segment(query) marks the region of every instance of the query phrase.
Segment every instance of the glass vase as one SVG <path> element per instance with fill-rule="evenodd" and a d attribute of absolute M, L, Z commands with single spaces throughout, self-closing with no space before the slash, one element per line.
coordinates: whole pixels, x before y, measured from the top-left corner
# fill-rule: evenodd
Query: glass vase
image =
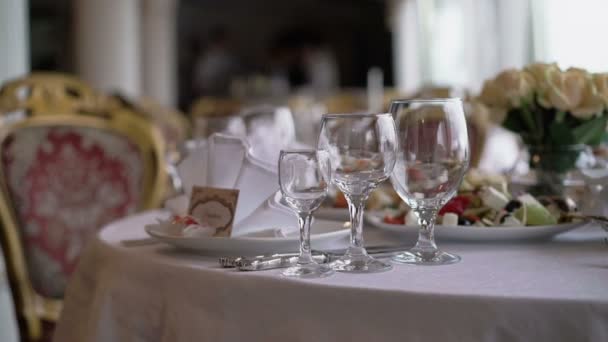
<path fill-rule="evenodd" d="M 580 176 L 578 170 L 586 164 L 590 151 L 588 145 L 578 144 L 576 145 L 536 145 L 528 146 L 529 162 L 530 169 L 534 174 L 535 181 L 529 190 L 533 195 L 546 196 L 562 196 L 573 188 L 583 185 L 583 180 Z"/>

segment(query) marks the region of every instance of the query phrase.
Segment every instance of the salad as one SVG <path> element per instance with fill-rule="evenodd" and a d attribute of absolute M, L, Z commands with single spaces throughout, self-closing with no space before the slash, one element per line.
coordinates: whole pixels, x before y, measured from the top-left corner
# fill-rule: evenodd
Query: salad
<path fill-rule="evenodd" d="M 394 191 L 389 181 L 381 184 L 378 188 L 372 191 L 366 203 L 366 210 L 381 210 L 385 208 L 395 207 L 398 206 L 401 200 L 395 191 Z M 325 208 L 339 208 L 348 209 L 348 203 L 343 193 L 334 187 L 333 186 L 329 188 L 329 193 L 323 205 Z"/>
<path fill-rule="evenodd" d="M 527 193 L 517 196 L 508 192 L 506 177 L 499 175 L 493 175 L 481 173 L 477 170 L 470 170 L 466 175 L 456 195 L 441 208 L 438 214 L 437 224 L 448 226 L 478 226 L 482 227 L 497 226 L 533 226 L 550 225 L 572 221 L 572 213 L 577 210 L 574 202 L 568 198 L 552 197 L 535 197 Z M 417 225 L 417 215 L 402 202 L 398 202 L 383 210 L 383 222 L 390 224 L 396 224 Z"/>
<path fill-rule="evenodd" d="M 186 215 L 182 216 L 178 215 L 174 215 L 174 216 L 164 220 L 158 219 L 156 224 L 148 225 L 151 226 L 155 226 L 162 229 L 162 230 L 170 235 L 178 237 L 210 237 L 215 235 L 216 229 L 202 222 L 196 218 L 190 215 Z"/>

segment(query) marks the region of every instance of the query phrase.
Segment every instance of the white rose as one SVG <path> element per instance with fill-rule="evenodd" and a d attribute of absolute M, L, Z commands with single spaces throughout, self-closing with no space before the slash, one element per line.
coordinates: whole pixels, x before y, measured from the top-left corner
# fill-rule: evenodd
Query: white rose
<path fill-rule="evenodd" d="M 556 73 L 561 73 L 561 69 L 559 67 L 556 63 L 532 63 L 524 68 L 524 71 L 532 75 L 535 81 L 535 89 L 537 96 L 538 101 L 540 105 L 546 108 L 553 108 L 550 102 L 547 98 L 547 92 L 548 84 L 547 79 Z"/>
<path fill-rule="evenodd" d="M 494 79 L 490 80 L 486 80 L 483 85 L 482 90 L 479 96 L 479 100 L 486 105 L 492 107 L 506 108 L 508 105 L 508 100 L 504 93 L 502 89 L 497 83 Z"/>
<path fill-rule="evenodd" d="M 514 69 L 510 69 L 502 72 L 496 77 L 495 82 L 498 87 L 501 88 L 506 98 L 511 106 L 516 108 L 521 107 L 522 99 L 529 96 L 533 92 L 535 81 L 531 74 Z"/>
<path fill-rule="evenodd" d="M 559 110 L 569 112 L 575 117 L 582 119 L 587 119 L 601 112 L 604 107 L 604 99 L 597 93 L 595 85 L 590 75 L 586 70 L 574 68 L 571 68 L 564 72 L 560 72 L 552 71 L 547 74 L 546 83 L 546 89 L 543 97 L 538 99 L 544 107 L 553 107 Z"/>
<path fill-rule="evenodd" d="M 600 97 L 604 100 L 604 104 L 608 107 L 608 73 L 599 73 L 593 75 L 593 81 L 597 92 Z"/>
<path fill-rule="evenodd" d="M 488 106 L 491 112 L 491 120 L 499 124 L 503 122 L 509 109 L 512 108 L 519 108 L 522 104 L 522 99 L 530 96 L 534 90 L 535 80 L 531 74 L 514 69 L 510 69 L 502 72 L 494 79 L 485 82 L 478 100 Z"/>
<path fill-rule="evenodd" d="M 537 85 L 539 86 L 544 84 L 548 73 L 555 71 L 561 71 L 556 63 L 532 63 L 524 68 L 524 71 L 530 73 L 534 78 Z"/>
<path fill-rule="evenodd" d="M 532 92 L 535 84 L 535 80 L 531 74 L 514 69 L 510 69 L 504 71 L 497 75 L 495 79 L 486 81 L 482 89 L 480 96 L 480 100 L 487 105 L 494 107 L 520 107 L 522 98 L 529 96 Z"/>
<path fill-rule="evenodd" d="M 492 121 L 498 124 L 502 124 L 506 117 L 507 109 L 508 105 L 508 101 L 502 90 L 495 84 L 494 80 L 486 80 L 484 84 L 482 91 L 477 99 L 480 105 L 483 105 L 489 112 L 489 116 Z"/>

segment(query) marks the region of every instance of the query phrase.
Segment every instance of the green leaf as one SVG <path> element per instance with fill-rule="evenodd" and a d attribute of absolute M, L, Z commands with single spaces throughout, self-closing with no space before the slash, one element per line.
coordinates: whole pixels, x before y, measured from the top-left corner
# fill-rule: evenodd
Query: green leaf
<path fill-rule="evenodd" d="M 561 145 L 572 145 L 576 143 L 574 135 L 571 128 L 567 124 L 563 122 L 558 122 L 557 120 L 552 122 L 549 128 L 549 140 L 550 144 Z"/>
<path fill-rule="evenodd" d="M 594 145 L 596 145 L 600 143 L 605 134 L 608 121 L 608 115 L 603 115 L 598 117 L 588 120 L 572 130 L 573 135 L 576 143 Z"/>
<path fill-rule="evenodd" d="M 532 113 L 527 107 L 523 107 L 519 112 L 520 116 L 522 117 L 523 121 L 527 127 L 530 132 L 534 132 L 537 128 L 535 124 L 535 121 Z"/>
<path fill-rule="evenodd" d="M 538 137 L 538 141 L 542 141 L 545 135 L 545 124 L 544 120 L 545 116 L 546 116 L 544 112 L 539 110 L 532 110 L 531 114 L 534 120 L 536 127 L 536 134 Z"/>
<path fill-rule="evenodd" d="M 534 142 L 530 137 L 530 135 L 522 118 L 519 113 L 521 109 L 512 109 L 507 113 L 506 118 L 502 125 L 505 128 L 513 132 L 514 133 L 519 135 L 525 144 L 530 144 Z"/>
<path fill-rule="evenodd" d="M 515 133 L 519 134 L 523 132 L 525 128 L 525 126 L 523 122 L 521 117 L 518 112 L 519 110 L 513 109 L 515 110 L 511 110 L 507 113 L 505 121 L 503 122 L 503 126 L 507 129 Z"/>

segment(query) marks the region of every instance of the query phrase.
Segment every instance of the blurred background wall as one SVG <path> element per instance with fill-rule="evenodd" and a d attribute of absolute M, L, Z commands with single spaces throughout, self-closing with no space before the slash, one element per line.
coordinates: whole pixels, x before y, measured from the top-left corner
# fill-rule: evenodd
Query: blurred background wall
<path fill-rule="evenodd" d="M 106 0 L 29 0 L 30 53 L 32 69 L 74 72 L 98 86 L 105 87 L 104 78 L 122 78 L 124 92 L 155 97 L 167 104 L 177 104 L 184 110 L 199 93 L 195 85 L 196 65 L 209 48 L 215 32 L 223 31 L 239 67 L 237 78 L 244 79 L 256 75 L 269 76 L 278 56 L 287 49 L 293 51 L 304 46 L 322 47 L 334 59 L 339 87 L 365 87 L 368 69 L 377 65 L 383 72 L 385 85 L 409 92 L 426 85 L 443 85 L 477 91 L 484 80 L 505 68 L 518 67 L 533 61 L 555 61 L 566 67 L 577 65 L 595 72 L 608 70 L 608 49 L 599 43 L 608 29 L 608 23 L 600 17 L 608 10 L 608 2 L 601 0 L 424 0 L 256 0 Z M 98 67 L 104 64 L 113 65 L 113 69 Z"/>
<path fill-rule="evenodd" d="M 186 108 L 197 94 L 193 87 L 193 75 L 197 59 L 206 51 L 212 31 L 219 29 L 225 30 L 229 36 L 232 53 L 239 58 L 242 76 L 268 73 L 270 60 L 279 40 L 300 39 L 322 44 L 334 55 L 338 69 L 339 85 L 343 87 L 365 87 L 367 69 L 374 66 L 380 67 L 385 73 L 384 81 L 387 86 L 393 86 L 392 70 L 393 66 L 391 33 L 386 18 L 387 2 L 374 0 L 335 0 L 331 1 L 315 0 L 295 0 L 286 2 L 278 0 L 261 0 L 257 1 L 237 0 L 214 1 L 210 0 L 147 0 L 143 1 L 119 0 L 123 3 L 115 9 L 127 11 L 125 2 L 146 8 L 155 3 L 174 3 L 175 8 L 161 12 L 168 16 L 174 13 L 175 37 L 164 37 L 153 34 L 149 40 L 170 39 L 169 45 L 174 47 L 173 67 L 176 71 L 177 88 L 172 95 L 182 108 Z M 94 3 L 98 0 L 82 0 L 74 2 L 67 0 L 30 0 L 31 51 L 32 69 L 80 73 L 86 78 L 86 67 L 79 66 L 79 59 L 92 60 L 88 55 L 82 56 L 82 52 L 101 53 L 108 47 L 98 42 L 90 42 L 91 37 L 78 32 L 87 24 L 75 17 L 87 14 L 85 3 Z M 154 25 L 145 26 L 146 12 L 131 20 L 138 20 L 141 31 L 149 31 Z M 153 56 L 155 51 L 145 51 L 145 44 L 135 53 Z M 108 8 L 114 0 L 99 2 L 98 6 Z M 103 21 L 104 14 L 93 7 L 92 11 Z M 141 87 L 130 86 L 129 91 L 141 91 Z M 138 39 L 145 41 L 146 35 L 138 32 Z M 118 18 L 113 18 L 114 26 L 122 21 Z M 144 83 L 149 85 L 153 80 L 147 81 L 143 72 Z"/>

